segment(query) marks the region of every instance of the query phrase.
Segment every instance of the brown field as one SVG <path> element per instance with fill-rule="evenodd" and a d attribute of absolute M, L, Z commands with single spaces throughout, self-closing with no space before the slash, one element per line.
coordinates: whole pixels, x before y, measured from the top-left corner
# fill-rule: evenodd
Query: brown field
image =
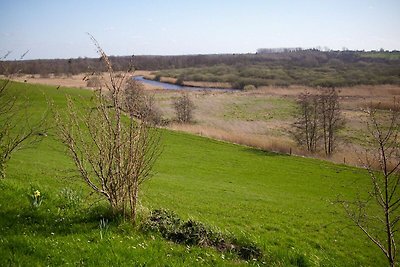
<path fill-rule="evenodd" d="M 37 84 L 53 85 L 55 86 L 72 87 L 86 89 L 93 89 L 87 86 L 87 81 L 83 78 L 89 74 L 82 73 L 84 74 L 73 75 L 71 76 L 64 75 L 57 77 L 50 75 L 47 77 L 43 77 L 39 74 L 31 75 L 19 75 L 11 78 L 16 81 Z M 147 75 L 151 72 L 145 71 L 136 71 L 134 75 Z M 107 77 L 105 74 L 103 77 Z M 150 89 L 155 89 L 154 87 Z M 1 74 L 0 77 L 1 79 Z"/>
<path fill-rule="evenodd" d="M 296 96 L 306 90 L 311 92 L 316 89 L 302 86 L 291 86 L 289 87 L 263 87 L 253 91 L 216 92 L 212 91 L 190 91 L 189 94 L 196 107 L 194 114 L 195 123 L 188 125 L 183 125 L 172 123 L 166 126 L 171 129 L 188 132 L 216 139 L 283 153 L 289 153 L 326 159 L 323 155 L 310 155 L 297 146 L 291 137 L 290 132 L 296 110 Z M 340 88 L 340 101 L 346 121 L 346 127 L 341 132 L 339 145 L 336 153 L 327 160 L 354 165 L 358 165 L 360 156 L 362 152 L 363 134 L 365 130 L 365 117 L 362 109 L 370 105 L 384 109 L 391 109 L 393 102 L 393 98 L 400 95 L 400 86 L 384 85 L 377 86 L 360 86 Z M 39 75 L 17 77 L 17 81 L 74 87 L 89 89 L 83 79 L 84 74 L 68 77 L 60 77 L 40 78 Z M 145 88 L 155 96 L 157 103 L 165 118 L 174 121 L 174 111 L 172 107 L 172 102 L 175 97 L 179 96 L 180 92 L 160 89 L 152 86 L 145 85 Z M 146 71 L 137 71 L 134 75 L 152 75 Z M 194 85 L 205 85 L 203 84 L 191 83 Z"/>

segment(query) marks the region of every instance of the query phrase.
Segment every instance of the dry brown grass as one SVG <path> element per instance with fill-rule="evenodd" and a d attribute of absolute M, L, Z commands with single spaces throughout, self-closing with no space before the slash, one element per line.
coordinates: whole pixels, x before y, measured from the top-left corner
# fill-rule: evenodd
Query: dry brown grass
<path fill-rule="evenodd" d="M 293 141 L 285 137 L 266 136 L 254 134 L 240 132 L 236 132 L 228 131 L 221 129 L 193 124 L 192 125 L 188 124 L 185 125 L 181 124 L 173 124 L 168 128 L 175 130 L 186 132 L 189 132 L 194 134 L 232 143 L 243 145 L 256 148 L 267 151 L 271 151 L 286 154 L 294 153 L 295 154 L 300 154 L 301 151 L 296 145 Z"/>
<path fill-rule="evenodd" d="M 58 86 L 69 87 L 82 88 L 88 89 L 90 88 L 85 85 L 87 85 L 85 80 L 83 78 L 86 76 L 83 74 L 68 76 L 64 75 L 59 77 L 54 77 L 50 76 L 46 78 L 41 77 L 41 76 L 37 74 L 35 75 L 22 75 L 13 79 L 14 80 L 21 82 L 26 82 L 36 84 L 41 84 Z"/>
<path fill-rule="evenodd" d="M 263 94 L 275 96 L 290 96 L 295 97 L 306 90 L 310 92 L 311 93 L 317 93 L 317 90 L 314 88 L 303 86 L 292 86 L 288 87 L 268 86 L 262 86 L 253 91 L 247 92 L 250 94 Z"/>
<path fill-rule="evenodd" d="M 341 146 L 339 150 L 330 157 L 325 156 L 322 152 L 318 154 L 312 154 L 305 150 L 297 146 L 297 145 L 291 138 L 284 136 L 270 136 L 228 131 L 211 127 L 206 127 L 194 124 L 190 125 L 172 124 L 169 129 L 195 134 L 213 139 L 241 145 L 243 145 L 259 149 L 265 151 L 270 151 L 283 154 L 294 155 L 313 158 L 330 161 L 335 163 L 356 166 L 362 166 L 362 161 L 364 158 L 363 149 L 359 146 L 355 145 L 347 146 Z"/>
<path fill-rule="evenodd" d="M 351 87 L 346 87 L 338 88 L 340 97 L 350 97 L 367 98 L 379 96 L 382 97 L 395 96 L 400 95 L 400 86 L 396 85 L 359 85 Z M 263 93 L 271 95 L 286 96 L 296 96 L 306 90 L 312 93 L 316 93 L 318 89 L 314 88 L 305 86 L 298 86 L 293 86 L 285 87 L 269 86 L 265 86 L 261 87 L 254 91 L 254 93 Z"/>
<path fill-rule="evenodd" d="M 184 81 L 183 84 L 187 86 L 199 87 L 210 88 L 231 88 L 231 84 L 230 83 L 222 82 L 212 82 L 194 81 Z"/>
<path fill-rule="evenodd" d="M 166 77 L 161 77 L 160 81 L 162 82 L 175 84 L 177 80 L 176 78 Z"/>
<path fill-rule="evenodd" d="M 393 101 L 393 100 L 391 101 L 372 101 L 368 103 L 365 103 L 361 106 L 364 108 L 372 109 L 383 110 L 390 111 L 388 110 L 396 111 L 400 111 L 400 109 L 398 101 Z"/>

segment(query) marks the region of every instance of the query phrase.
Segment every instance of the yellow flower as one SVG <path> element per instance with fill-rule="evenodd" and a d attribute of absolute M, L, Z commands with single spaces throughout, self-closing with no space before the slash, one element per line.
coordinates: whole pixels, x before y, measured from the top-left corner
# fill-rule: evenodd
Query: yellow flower
<path fill-rule="evenodd" d="M 34 197 L 36 198 L 40 197 L 40 191 L 36 190 L 34 193 Z"/>

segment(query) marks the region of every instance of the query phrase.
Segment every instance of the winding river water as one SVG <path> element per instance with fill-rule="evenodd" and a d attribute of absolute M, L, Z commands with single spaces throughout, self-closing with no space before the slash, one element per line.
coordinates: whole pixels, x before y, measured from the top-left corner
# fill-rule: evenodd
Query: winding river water
<path fill-rule="evenodd" d="M 216 88 L 198 87 L 184 86 L 173 84 L 162 82 L 146 79 L 142 76 L 134 76 L 133 79 L 140 82 L 168 90 L 205 90 L 224 91 L 234 91 L 234 89 L 222 88 Z"/>

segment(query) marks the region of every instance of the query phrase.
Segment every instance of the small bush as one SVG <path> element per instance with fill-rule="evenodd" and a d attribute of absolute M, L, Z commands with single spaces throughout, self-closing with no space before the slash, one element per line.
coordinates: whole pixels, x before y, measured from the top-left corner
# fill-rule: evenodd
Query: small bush
<path fill-rule="evenodd" d="M 179 76 L 176 81 L 175 83 L 176 85 L 180 85 L 183 86 L 184 82 L 184 77 L 183 76 Z"/>
<path fill-rule="evenodd" d="M 174 213 L 166 210 L 160 209 L 161 210 L 156 210 L 152 211 L 150 215 L 147 219 L 142 225 L 142 230 L 146 231 L 144 232 L 150 231 L 157 232 L 161 233 L 162 236 L 167 237 L 168 232 L 169 233 L 174 231 L 172 230 L 178 228 L 181 223 L 181 221 L 179 217 Z"/>
<path fill-rule="evenodd" d="M 167 210 L 162 209 L 152 211 L 149 217 L 145 219 L 141 226 L 141 229 L 146 232 L 150 231 L 160 233 L 163 237 L 176 243 L 193 246 L 194 245 L 206 247 L 213 247 L 222 252 L 229 252 L 236 253 L 241 258 L 245 260 L 260 260 L 263 256 L 261 249 L 256 245 L 250 241 L 246 240 L 240 240 L 234 237 L 228 236 L 214 230 L 202 223 L 193 220 L 183 221 L 173 212 Z"/>
<path fill-rule="evenodd" d="M 90 77 L 87 81 L 87 82 L 86 86 L 88 87 L 95 88 L 100 87 L 101 83 L 100 78 L 96 76 L 94 76 Z"/>
<path fill-rule="evenodd" d="M 244 86 L 243 90 L 246 91 L 251 91 L 256 89 L 257 88 L 253 85 L 248 85 Z"/>
<path fill-rule="evenodd" d="M 178 122 L 183 123 L 189 123 L 192 121 L 193 117 L 193 112 L 195 107 L 194 104 L 187 93 L 183 93 L 180 97 L 176 98 L 173 103 L 175 109 L 177 120 Z"/>
<path fill-rule="evenodd" d="M 164 125 L 166 120 L 163 120 L 161 111 L 156 105 L 154 96 L 147 93 L 141 84 L 131 79 L 127 84 L 125 88 L 124 95 L 124 107 L 129 114 L 134 117 L 144 120 L 155 125 Z"/>

